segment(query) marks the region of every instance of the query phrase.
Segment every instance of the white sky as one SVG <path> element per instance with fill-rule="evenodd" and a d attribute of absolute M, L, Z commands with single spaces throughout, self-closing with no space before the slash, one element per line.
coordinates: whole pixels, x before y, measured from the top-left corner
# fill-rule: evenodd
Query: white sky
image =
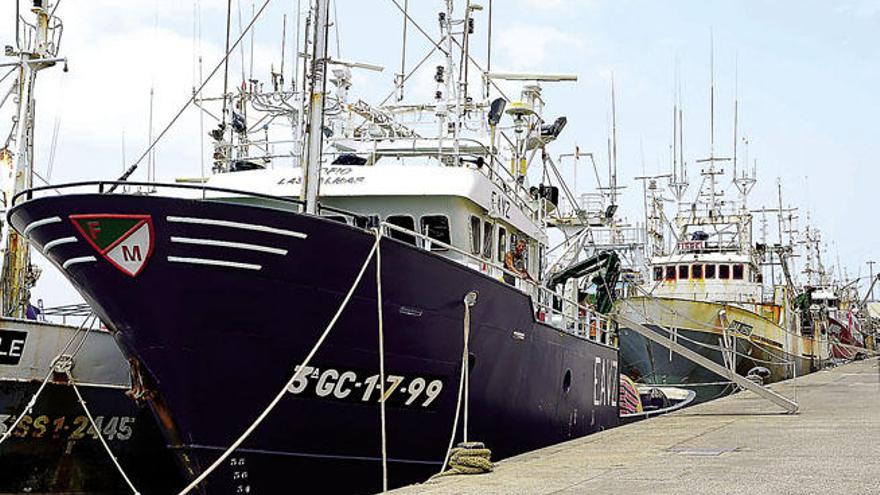
<path fill-rule="evenodd" d="M 578 73 L 579 83 L 546 86 L 547 116 L 566 115 L 570 122 L 552 152 L 570 152 L 575 143 L 604 157 L 611 72 L 617 87 L 620 180 L 628 186 L 624 210 L 633 218 L 640 214 L 641 193 L 632 176 L 667 172 L 676 59 L 679 64 L 685 115 L 685 154 L 693 173 L 699 168 L 692 161 L 708 154 L 709 32 L 714 32 L 716 93 L 716 138 L 718 154 L 731 154 L 735 65 L 739 71 L 740 134 L 750 139 L 749 158 L 757 159 L 759 182 L 749 202 L 754 206 L 773 203 L 777 176 L 782 180 L 786 202 L 800 207 L 802 221 L 809 214 L 829 242 L 826 264 L 840 262 L 851 276 L 867 274 L 866 260 L 879 257 L 880 229 L 876 228 L 880 103 L 880 0 L 753 0 L 708 2 L 701 0 L 494 0 L 493 69 Z M 126 157 L 129 163 L 146 147 L 150 85 L 155 87 L 155 128 L 163 126 L 192 91 L 197 53 L 202 54 L 206 74 L 222 54 L 226 0 L 62 0 L 58 13 L 65 23 L 62 53 L 70 59 L 70 73 L 52 69 L 39 75 L 36 170 L 46 174 L 49 145 L 56 117 L 61 123 L 52 182 L 114 178 L 123 169 L 122 144 L 124 132 Z M 385 65 L 383 74 L 356 71 L 352 96 L 375 102 L 391 90 L 393 74 L 399 70 L 402 16 L 391 0 L 337 0 L 340 58 Z M 159 179 L 200 175 L 198 114 L 190 109 L 160 145 L 157 158 Z M 270 64 L 279 65 L 282 16 L 288 14 L 288 46 L 294 40 L 296 0 L 273 0 L 256 27 L 254 75 L 266 81 Z M 48 263 L 36 293 L 51 306 L 76 300 L 75 294 Z M 411 13 L 430 35 L 437 38 L 436 14 L 445 7 L 441 0 L 411 0 Z M 431 45 L 410 25 L 406 66 L 413 67 Z M 13 44 L 14 0 L 0 5 L 0 43 Z M 409 95 L 425 94 L 433 88 L 432 60 L 407 88 Z M 484 64 L 487 10 L 476 16 L 475 57 Z M 250 18 L 252 0 L 233 0 L 233 29 L 237 33 L 239 4 L 246 24 Z M 195 6 L 201 10 L 201 42 L 195 38 Z M 9 114 L 0 111 L 0 129 L 8 129 Z M 241 57 L 234 57 L 230 72 L 240 74 Z M 285 71 L 290 72 L 293 51 L 288 47 Z M 583 193 L 595 185 L 580 178 Z M 208 89 L 219 94 L 219 77 Z M 336 55 L 335 31 L 331 52 Z M 19 0 L 24 10 L 30 1 Z M 591 177 L 589 169 L 578 176 Z"/>

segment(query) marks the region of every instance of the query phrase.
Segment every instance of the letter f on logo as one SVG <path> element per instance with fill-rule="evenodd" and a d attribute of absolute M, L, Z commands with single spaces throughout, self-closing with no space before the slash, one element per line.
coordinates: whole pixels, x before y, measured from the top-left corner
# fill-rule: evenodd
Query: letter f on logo
<path fill-rule="evenodd" d="M 101 232 L 100 223 L 99 221 L 89 221 L 87 223 L 89 236 L 94 240 L 98 240 L 98 234 Z"/>

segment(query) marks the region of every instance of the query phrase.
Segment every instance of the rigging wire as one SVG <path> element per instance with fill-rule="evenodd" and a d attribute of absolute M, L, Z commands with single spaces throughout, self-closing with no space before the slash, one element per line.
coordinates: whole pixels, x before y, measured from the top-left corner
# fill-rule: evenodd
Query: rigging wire
<path fill-rule="evenodd" d="M 57 0 L 50 13 L 49 16 L 50 20 L 53 17 L 56 11 L 60 5 L 62 0 Z M 16 0 L 17 3 L 18 0 Z"/>
<path fill-rule="evenodd" d="M 272 0 L 265 0 L 260 8 L 241 34 L 211 71 L 208 76 L 197 89 L 181 107 L 168 123 L 148 147 L 132 165 L 118 178 L 117 182 L 122 182 L 127 180 L 147 155 L 154 149 L 156 145 L 174 125 L 186 109 L 195 101 L 196 97 L 213 77 L 224 65 L 228 61 L 231 51 L 236 48 L 243 38 L 256 22 Z M 119 184 L 113 184 L 107 191 L 112 192 L 117 188 Z"/>
<path fill-rule="evenodd" d="M 245 47 L 243 43 L 239 47 L 241 63 L 241 79 L 243 85 L 246 81 L 245 62 Z M 238 24 L 239 34 L 241 34 L 243 28 L 242 21 L 242 17 L 241 0 L 236 0 L 238 16 Z"/>
<path fill-rule="evenodd" d="M 53 128 L 47 166 L 46 177 L 51 180 L 57 148 L 58 140 L 60 132 L 61 119 L 64 107 L 65 97 L 65 78 L 63 74 L 59 81 L 59 102 L 56 108 L 56 113 Z"/>
<path fill-rule="evenodd" d="M 448 55 L 447 51 L 426 32 L 410 15 L 398 2 L 397 0 L 390 0 L 416 28 L 429 42 L 433 44 L 435 48 L 441 51 L 444 55 Z"/>
<path fill-rule="evenodd" d="M 14 0 L 15 4 L 15 10 L 16 22 L 15 26 L 16 34 L 15 32 L 16 45 L 16 49 L 21 52 L 20 37 L 20 23 L 21 19 L 20 14 L 20 4 L 19 0 Z"/>
<path fill-rule="evenodd" d="M 15 79 L 14 83 L 0 101 L 0 109 L 4 106 L 6 102 L 11 95 L 16 92 L 16 90 L 18 83 Z M 11 139 L 12 132 L 10 133 L 10 137 L 5 141 L 7 145 L 10 138 Z M 11 126 L 14 130 L 15 125 Z"/>
<path fill-rule="evenodd" d="M 0 78 L 0 83 L 1 83 L 14 72 L 19 68 L 17 66 L 13 66 L 9 71 L 1 77 Z"/>
<path fill-rule="evenodd" d="M 339 24 L 337 10 L 337 1 L 331 0 L 333 7 L 333 17 L 334 27 L 336 46 L 336 56 L 341 59 L 340 41 L 339 30 Z"/>
<path fill-rule="evenodd" d="M 223 59 L 224 72 L 223 79 L 223 104 L 221 118 L 221 124 L 220 128 L 225 132 L 227 113 L 227 108 L 228 100 L 227 96 L 228 92 L 228 69 L 230 49 L 230 40 L 231 28 L 230 30 L 232 0 L 227 0 L 226 32 L 225 49 L 226 54 Z"/>

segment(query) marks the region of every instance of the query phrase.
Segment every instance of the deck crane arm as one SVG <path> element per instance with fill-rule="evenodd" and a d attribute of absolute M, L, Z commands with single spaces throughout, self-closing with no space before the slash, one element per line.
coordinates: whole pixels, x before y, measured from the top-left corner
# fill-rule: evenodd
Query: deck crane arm
<path fill-rule="evenodd" d="M 578 279 L 595 274 L 591 280 L 597 287 L 596 309 L 606 315 L 612 308 L 615 297 L 615 288 L 620 276 L 620 258 L 614 251 L 602 251 L 553 274 L 548 280 L 547 285 L 551 290 L 571 279 Z"/>

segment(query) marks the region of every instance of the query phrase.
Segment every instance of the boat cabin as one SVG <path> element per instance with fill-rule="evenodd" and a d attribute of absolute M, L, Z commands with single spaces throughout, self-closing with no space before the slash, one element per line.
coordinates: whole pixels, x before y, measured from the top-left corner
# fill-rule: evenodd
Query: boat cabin
<path fill-rule="evenodd" d="M 525 241 L 524 266 L 534 280 L 540 280 L 543 269 L 542 261 L 547 239 L 540 225 L 537 207 L 540 199 L 517 196 L 515 192 L 499 186 L 485 171 L 472 166 L 448 167 L 385 164 L 370 166 L 328 166 L 323 171 L 321 190 L 322 217 L 365 229 L 372 223 L 381 222 L 384 234 L 391 238 L 452 259 L 499 278 L 506 278 L 502 269 L 508 252 L 513 251 L 520 240 Z M 257 192 L 277 196 L 297 197 L 301 186 L 301 169 L 276 169 L 225 173 L 211 176 L 207 186 Z"/>
<path fill-rule="evenodd" d="M 736 253 L 717 253 L 690 253 L 653 257 L 651 261 L 651 280 L 646 284 L 649 290 L 653 288 L 653 294 L 660 297 L 670 297 L 690 299 L 756 303 L 762 301 L 762 277 L 761 272 L 749 256 Z"/>

